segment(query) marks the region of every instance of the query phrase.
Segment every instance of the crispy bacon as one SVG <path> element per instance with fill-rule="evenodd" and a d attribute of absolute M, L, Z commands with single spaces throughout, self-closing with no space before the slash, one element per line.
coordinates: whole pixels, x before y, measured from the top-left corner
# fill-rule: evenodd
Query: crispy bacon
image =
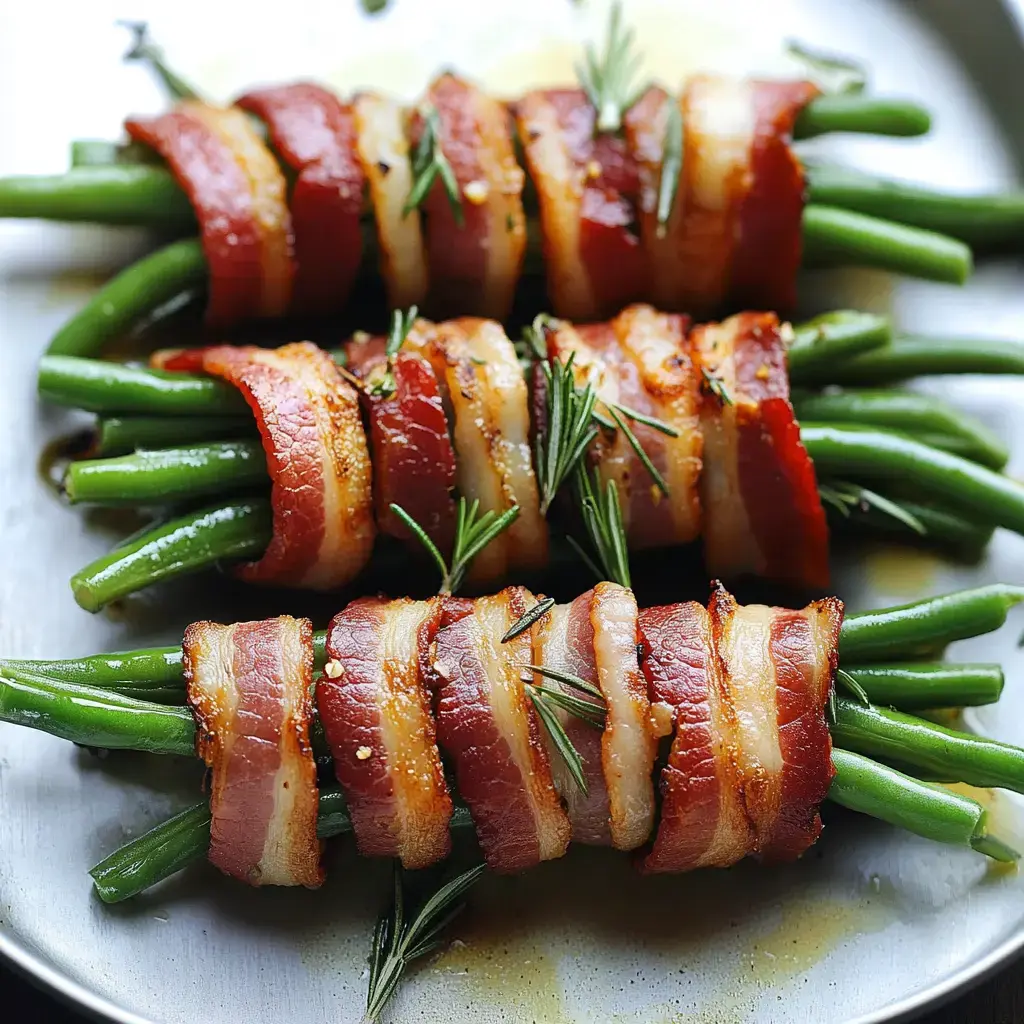
<path fill-rule="evenodd" d="M 209 622 L 195 622 L 186 629 L 183 645 L 183 664 L 189 703 L 197 723 L 196 752 L 212 770 L 210 861 L 222 871 L 250 885 L 319 885 L 323 879 L 316 828 L 318 808 L 316 768 L 309 740 L 313 654 L 310 620 L 284 617 L 227 626 Z"/>
<path fill-rule="evenodd" d="M 437 376 L 430 362 L 419 353 L 434 326 L 419 320 L 392 365 L 393 392 L 364 391 L 362 398 L 368 411 L 370 444 L 375 477 L 375 504 L 378 527 L 382 533 L 418 544 L 405 524 L 389 509 L 392 503 L 399 505 L 419 523 L 441 551 L 447 554 L 452 548 L 456 510 L 452 495 L 456 477 L 456 460 Z M 382 337 L 350 342 L 346 347 L 349 369 L 367 382 L 379 381 L 387 368 Z"/>
<path fill-rule="evenodd" d="M 163 157 L 195 208 L 210 274 L 207 320 L 211 325 L 225 326 L 253 317 L 279 317 L 287 311 L 291 299 L 293 274 L 291 220 L 287 206 L 285 180 L 277 164 L 242 112 L 189 100 L 157 118 L 129 118 L 124 125 L 131 138 L 153 147 Z"/>
<path fill-rule="evenodd" d="M 730 302 L 736 308 L 772 308 L 781 312 L 790 312 L 796 305 L 796 283 L 802 255 L 802 217 L 805 199 L 805 183 L 803 169 L 791 146 L 793 126 L 799 113 L 821 91 L 810 82 L 755 81 L 751 86 L 755 125 L 751 159 L 751 180 L 739 212 L 740 234 L 731 269 Z"/>
<path fill-rule="evenodd" d="M 628 424 L 645 451 L 666 482 L 670 496 L 663 496 L 622 430 L 603 435 L 591 450 L 603 480 L 614 480 L 618 488 L 630 547 L 637 549 L 692 542 L 701 532 L 699 489 L 703 443 L 699 427 L 700 389 L 698 372 L 689 356 L 686 334 L 689 321 L 683 316 L 662 314 L 645 305 L 630 306 L 608 324 L 590 324 L 577 329 L 564 322 L 548 334 L 549 354 L 564 361 L 575 352 L 574 366 L 578 383 L 592 382 L 604 408 L 617 403 L 666 423 L 679 433 L 675 438 L 641 423 Z"/>
<path fill-rule="evenodd" d="M 431 284 L 429 307 L 434 316 L 449 316 L 458 313 L 504 319 L 509 315 L 521 269 L 526 241 L 525 219 L 521 198 L 525 174 L 516 162 L 507 107 L 471 84 L 447 72 L 431 83 L 426 99 L 437 113 L 441 148 L 450 165 L 459 188 L 463 224 L 457 223 L 443 181 L 437 180 L 421 206 L 426 216 L 427 249 Z M 413 122 L 413 140 L 418 143 L 423 125 L 419 116 Z"/>
<path fill-rule="evenodd" d="M 824 714 L 835 669 L 843 604 L 834 598 L 814 604 L 798 613 L 759 605 L 740 606 L 719 584 L 712 594 L 709 609 L 715 645 L 720 660 L 725 693 L 735 715 L 737 740 L 733 753 L 743 803 L 753 829 L 753 851 L 772 860 L 795 859 L 815 841 L 821 829 L 818 807 L 825 796 L 832 776 L 831 745 Z"/>
<path fill-rule="evenodd" d="M 751 573 L 819 591 L 828 586 L 828 532 L 813 465 L 800 440 L 798 426 L 789 398 L 784 331 L 774 314 L 742 313 L 719 324 L 702 325 L 691 333 L 694 355 L 715 387 L 706 386 L 701 416 L 705 453 L 701 492 L 704 509 L 704 538 L 707 566 L 715 575 L 732 576 Z"/>
<path fill-rule="evenodd" d="M 273 535 L 266 552 L 258 561 L 241 565 L 236 572 L 247 581 L 328 590 L 350 582 L 370 559 L 374 537 L 370 458 L 359 412 L 359 398 L 328 355 L 311 343 L 301 341 L 274 350 L 248 346 L 221 346 L 187 352 L 162 365 L 179 370 L 201 360 L 202 369 L 237 386 L 255 414 L 262 437 L 272 483 Z"/>
<path fill-rule="evenodd" d="M 643 666 L 652 702 L 663 702 L 672 709 L 675 732 L 667 765 L 660 775 L 661 811 L 657 834 L 650 851 L 640 860 L 641 869 L 650 872 L 676 872 L 711 866 L 725 867 L 745 857 L 752 848 L 752 828 L 747 818 L 733 764 L 732 753 L 736 740 L 736 723 L 722 687 L 721 666 L 716 656 L 708 612 L 699 604 L 690 602 L 642 610 L 638 620 L 644 651 Z"/>
<path fill-rule="evenodd" d="M 334 94 L 312 83 L 298 83 L 248 92 L 237 100 L 237 105 L 266 121 L 273 145 L 297 176 L 291 190 L 290 207 L 295 237 L 296 276 L 292 307 L 299 313 L 318 314 L 339 310 L 348 299 L 360 265 L 362 250 L 361 217 L 365 177 L 355 149 L 355 125 L 351 107 L 342 104 Z"/>
<path fill-rule="evenodd" d="M 556 787 L 565 804 L 571 824 L 573 841 L 594 845 L 611 845 L 609 801 L 602 760 L 602 731 L 559 709 L 554 709 L 567 735 L 580 756 L 587 785 L 587 794 L 583 793 L 570 775 L 560 754 L 555 750 L 546 732 L 545 737 Z M 536 663 L 563 673 L 571 674 L 600 689 L 594 641 L 595 627 L 593 619 L 594 591 L 589 590 L 567 605 L 555 605 L 535 629 Z M 585 697 L 578 690 L 554 680 L 538 676 L 536 681 L 547 687 L 562 689 L 576 697 Z"/>
<path fill-rule="evenodd" d="M 450 417 L 457 456 L 456 478 L 459 491 L 468 501 L 479 500 L 481 513 L 492 510 L 499 514 L 517 504 L 520 510 L 516 521 L 484 549 L 473 562 L 470 578 L 474 585 L 508 576 L 512 571 L 539 568 L 547 564 L 548 540 L 547 523 L 540 513 L 537 484 L 532 465 L 528 393 L 515 350 L 499 323 L 493 321 L 465 318 L 436 325 L 423 348 L 434 367 Z"/>
<path fill-rule="evenodd" d="M 632 590 L 603 581 L 595 587 L 591 614 L 594 630 L 595 657 L 600 688 L 607 705 L 607 718 L 602 740 L 602 762 L 609 799 L 611 842 L 617 849 L 632 850 L 647 841 L 654 825 L 655 803 L 651 775 L 657 750 L 646 684 L 639 667 L 637 645 L 639 640 L 636 603 Z"/>
<path fill-rule="evenodd" d="M 522 682 L 522 666 L 533 661 L 533 642 L 529 631 L 502 645 L 501 636 L 536 600 L 525 588 L 511 587 L 495 596 L 475 600 L 472 612 L 437 634 L 433 667 L 441 681 L 437 702 L 438 742 L 454 764 L 459 792 L 469 806 L 486 862 L 495 871 L 516 872 L 564 854 L 570 838 L 570 823 L 556 792 L 537 717 Z"/>
<path fill-rule="evenodd" d="M 390 307 L 403 309 L 415 304 L 423 305 L 428 293 L 428 271 L 419 209 L 402 213 L 414 181 L 405 130 L 405 114 L 399 103 L 382 96 L 366 93 L 356 97 L 353 104 L 359 157 L 368 183 L 380 253 L 380 270 L 386 284 Z"/>
<path fill-rule="evenodd" d="M 332 620 L 327 641 L 327 668 L 317 687 L 317 706 L 334 759 L 336 775 L 345 793 L 360 854 L 368 856 L 399 857 L 406 868 L 423 868 L 445 857 L 450 849 L 449 824 L 452 808 L 435 739 L 429 696 L 420 672 L 421 643 L 427 648 L 442 614 L 439 600 L 422 602 L 365 598 L 352 603 Z"/>
<path fill-rule="evenodd" d="M 585 93 L 577 88 L 530 92 L 515 105 L 519 135 L 524 141 L 526 163 L 538 195 L 549 290 L 557 315 L 575 318 L 598 318 L 646 295 L 647 259 L 633 228 L 640 185 L 637 166 L 624 142 L 615 134 L 594 132 L 595 112 Z"/>

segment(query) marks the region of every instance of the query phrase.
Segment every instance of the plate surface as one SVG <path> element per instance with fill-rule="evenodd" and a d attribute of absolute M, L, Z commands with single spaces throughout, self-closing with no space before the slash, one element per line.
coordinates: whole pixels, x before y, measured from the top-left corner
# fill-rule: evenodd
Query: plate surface
<path fill-rule="evenodd" d="M 849 815 L 832 813 L 822 842 L 802 863 L 774 871 L 747 864 L 730 871 L 667 879 L 639 879 L 622 856 L 584 849 L 519 879 L 486 879 L 444 953 L 414 974 L 392 1011 L 395 1021 L 788 1021 L 879 1020 L 912 1010 L 991 968 L 1024 942 L 1024 877 Z M 195 796 L 197 766 L 131 754 L 99 759 L 41 734 L 0 725 L 0 950 L 85 1006 L 122 1021 L 359 1021 L 370 929 L 387 884 L 383 866 L 357 862 L 346 843 L 331 851 L 330 881 L 320 893 L 243 891 L 201 865 L 127 907 L 104 908 L 91 896 L 86 870 L 97 859 Z M 254 17 L 259 8 L 194 3 L 61 5 L 59 28 L 49 5 L 4 5 L 0 18 L 0 173 L 59 171 L 72 137 L 114 137 L 126 110 L 159 110 L 162 98 L 143 72 L 118 63 L 125 39 L 114 17 L 150 17 L 156 35 L 185 72 L 225 96 L 254 81 L 309 76 L 344 86 L 380 84 L 413 96 L 437 66 L 451 64 L 510 93 L 530 81 L 566 81 L 578 38 L 604 20 L 600 6 L 545 0 L 519 0 L 498 20 L 490 4 L 398 1 L 385 18 L 366 22 L 347 4 L 291 0 L 285 20 Z M 323 621 L 331 608 L 273 594 L 248 594 L 210 577 L 128 603 L 115 614 L 91 618 L 73 604 L 66 578 L 125 530 L 124 518 L 68 512 L 36 469 L 35 454 L 78 422 L 74 416 L 36 404 L 33 363 L 49 336 L 106 274 L 136 253 L 145 240 L 133 233 L 0 222 L 0 437 L 0 651 L 6 656 L 58 656 L 177 640 L 188 617 L 227 618 L 309 608 Z M 815 148 L 863 165 L 952 187 L 989 188 L 1013 183 L 1024 163 L 1024 60 L 1012 10 L 992 2 L 844 0 L 691 2 L 631 5 L 652 72 L 672 83 L 693 67 L 778 67 L 781 38 L 790 36 L 867 58 L 876 90 L 925 98 L 937 114 L 933 136 L 913 141 L 840 140 Z M 808 313 L 845 304 L 892 312 L 906 328 L 1024 337 L 1024 300 L 1019 263 L 986 264 L 965 290 L 894 280 L 877 273 L 818 274 L 804 285 Z M 839 554 L 836 587 L 854 609 L 998 579 L 1024 582 L 1024 541 L 1000 533 L 983 565 L 967 568 L 878 547 Z M 1013 473 L 1024 473 L 1024 408 L 1019 381 L 965 380 L 935 386 L 1014 444 Z M 994 736 L 1024 743 L 1024 663 L 1012 629 L 962 645 L 955 657 L 1004 661 L 1011 682 L 1002 703 L 971 722 Z M 1024 837 L 1024 811 L 1003 795 L 991 799 L 996 822 L 1010 836 Z M 703 585 L 669 566 L 656 583 L 683 596 L 698 594 Z M 641 603 L 656 581 L 638 581 Z"/>

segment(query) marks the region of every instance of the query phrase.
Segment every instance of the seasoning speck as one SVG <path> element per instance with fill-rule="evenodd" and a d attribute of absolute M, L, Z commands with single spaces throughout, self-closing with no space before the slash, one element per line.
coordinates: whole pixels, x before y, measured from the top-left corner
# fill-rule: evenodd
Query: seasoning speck
<path fill-rule="evenodd" d="M 486 182 L 481 180 L 475 180 L 466 184 L 463 189 L 463 193 L 466 199 L 471 203 L 478 206 L 486 202 L 489 190 Z"/>
<path fill-rule="evenodd" d="M 595 180 L 600 177 L 602 170 L 602 165 L 596 160 L 592 160 L 587 164 L 586 171 L 588 180 Z"/>
<path fill-rule="evenodd" d="M 332 659 L 325 664 L 324 673 L 328 678 L 335 679 L 339 678 L 342 674 L 343 669 L 341 664 L 337 659 Z"/>
<path fill-rule="evenodd" d="M 766 363 L 762 363 L 755 372 L 755 375 L 758 379 L 763 381 L 768 379 L 770 375 L 770 371 L 768 366 Z"/>
<path fill-rule="evenodd" d="M 372 752 L 370 747 L 366 746 L 360 746 L 356 752 L 357 759 L 364 761 L 371 757 Z"/>

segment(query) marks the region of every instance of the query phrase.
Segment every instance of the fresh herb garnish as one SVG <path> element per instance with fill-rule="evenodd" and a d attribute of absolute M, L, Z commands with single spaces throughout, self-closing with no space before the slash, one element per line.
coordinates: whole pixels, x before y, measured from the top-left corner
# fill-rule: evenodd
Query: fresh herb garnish
<path fill-rule="evenodd" d="M 149 36 L 148 23 L 121 20 L 116 23 L 129 30 L 133 37 L 132 45 L 123 57 L 124 61 L 140 61 L 149 65 L 174 100 L 201 99 L 200 93 L 168 66 L 165 61 L 162 50 L 153 43 Z"/>
<path fill-rule="evenodd" d="M 927 535 L 927 529 L 919 519 L 896 502 L 858 484 L 833 480 L 819 484 L 819 493 L 821 500 L 833 507 L 845 518 L 849 518 L 854 510 L 866 512 L 873 508 L 880 512 L 905 525 L 920 536 Z"/>
<path fill-rule="evenodd" d="M 867 693 L 864 689 L 849 672 L 841 668 L 837 668 L 836 673 L 836 681 L 860 703 L 864 705 L 869 705 L 870 701 Z"/>
<path fill-rule="evenodd" d="M 614 480 L 608 479 L 602 492 L 598 476 L 583 465 L 578 464 L 573 479 L 577 502 L 593 553 L 592 557 L 572 536 L 567 539 L 599 580 L 609 580 L 626 587 L 631 586 L 626 537 L 617 488 Z"/>
<path fill-rule="evenodd" d="M 395 359 L 415 323 L 419 309 L 413 304 L 405 313 L 397 309 L 393 311 L 391 327 L 385 346 L 386 366 L 383 373 L 370 389 L 370 393 L 379 397 L 390 397 L 397 390 L 393 371 Z"/>
<path fill-rule="evenodd" d="M 807 67 L 816 85 L 825 93 L 858 93 L 863 91 L 867 83 L 867 74 L 864 65 L 850 57 L 823 52 L 807 46 L 796 40 L 789 39 L 786 44 L 786 52 Z"/>
<path fill-rule="evenodd" d="M 705 391 L 715 396 L 722 405 L 730 406 L 733 404 L 733 400 L 726 387 L 723 380 L 715 373 L 706 366 L 702 366 L 701 369 L 703 380 L 703 387 Z"/>
<path fill-rule="evenodd" d="M 577 75 L 596 112 L 595 133 L 619 132 L 625 112 L 634 105 L 647 86 L 635 87 L 634 82 L 642 60 L 641 56 L 633 51 L 634 33 L 632 29 L 623 29 L 621 22 L 622 14 L 621 3 L 617 1 L 612 5 L 608 32 L 602 57 L 592 44 L 586 47 L 583 61 L 576 66 Z"/>
<path fill-rule="evenodd" d="M 391 0 L 360 0 L 363 10 L 370 15 L 375 15 L 384 11 Z"/>
<path fill-rule="evenodd" d="M 437 178 L 441 179 L 456 223 L 461 227 L 465 223 L 459 186 L 453 170 L 442 149 L 440 134 L 440 122 L 437 110 L 431 104 L 420 108 L 422 127 L 420 139 L 412 160 L 413 183 L 402 212 L 403 218 L 421 205 Z"/>
<path fill-rule="evenodd" d="M 463 897 L 485 870 L 485 864 L 477 865 L 448 882 L 427 899 L 412 920 L 406 920 L 404 885 L 401 871 L 396 862 L 394 874 L 394 892 L 392 906 L 379 917 L 375 927 L 372 945 L 365 1022 L 376 1022 L 395 991 L 408 964 L 434 950 L 441 944 L 440 934 L 464 907 Z"/>
<path fill-rule="evenodd" d="M 683 166 L 683 122 L 681 110 L 678 100 L 670 96 L 667 100 L 669 107 L 666 123 L 662 165 L 660 173 L 656 212 L 656 232 L 658 239 L 665 236 L 677 195 Z"/>
<path fill-rule="evenodd" d="M 440 570 L 442 577 L 439 593 L 445 595 L 453 594 L 460 588 L 472 561 L 486 546 L 509 527 L 519 514 L 519 506 L 515 505 L 498 515 L 492 510 L 483 513 L 479 513 L 479 500 L 474 500 L 470 506 L 464 497 L 460 496 L 450 565 L 419 523 L 400 506 L 393 503 L 389 506 L 392 512 L 398 516 L 423 545 Z"/>
<path fill-rule="evenodd" d="M 545 429 L 538 432 L 535 441 L 535 464 L 541 499 L 540 510 L 542 515 L 546 515 L 559 489 L 578 464 L 598 432 L 592 421 L 597 394 L 591 384 L 581 388 L 576 385 L 573 369 L 575 353 L 571 353 L 565 364 L 559 359 L 541 361 L 541 366 L 546 378 L 546 395 L 547 413 Z"/>
<path fill-rule="evenodd" d="M 535 623 L 548 614 L 555 603 L 555 598 L 549 597 L 541 600 L 531 608 L 526 611 L 506 632 L 501 639 L 501 643 L 508 643 L 532 627 Z"/>
<path fill-rule="evenodd" d="M 669 497 L 669 489 L 662 475 L 654 465 L 652 461 L 627 423 L 616 405 L 609 405 L 609 410 L 615 422 L 617 428 L 622 431 L 633 450 L 658 489 L 664 496 Z"/>

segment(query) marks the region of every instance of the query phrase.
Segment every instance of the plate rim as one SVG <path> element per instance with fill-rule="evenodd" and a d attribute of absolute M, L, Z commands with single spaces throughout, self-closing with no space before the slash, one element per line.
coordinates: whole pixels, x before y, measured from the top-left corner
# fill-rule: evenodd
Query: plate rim
<path fill-rule="evenodd" d="M 61 969 L 42 953 L 36 952 L 5 924 L 0 923 L 0 960 L 40 990 L 53 996 L 73 1010 L 82 1011 L 96 1020 L 120 1024 L 162 1024 L 155 1018 L 142 1016 L 102 995 Z M 954 972 L 941 981 L 875 1011 L 848 1020 L 846 1024 L 892 1024 L 913 1019 L 975 988 L 1024 954 L 1024 927 L 1020 933 L 1005 940 L 978 960 Z M 1010 15 L 1020 42 L 1024 43 L 1024 0 L 996 0 Z"/>

